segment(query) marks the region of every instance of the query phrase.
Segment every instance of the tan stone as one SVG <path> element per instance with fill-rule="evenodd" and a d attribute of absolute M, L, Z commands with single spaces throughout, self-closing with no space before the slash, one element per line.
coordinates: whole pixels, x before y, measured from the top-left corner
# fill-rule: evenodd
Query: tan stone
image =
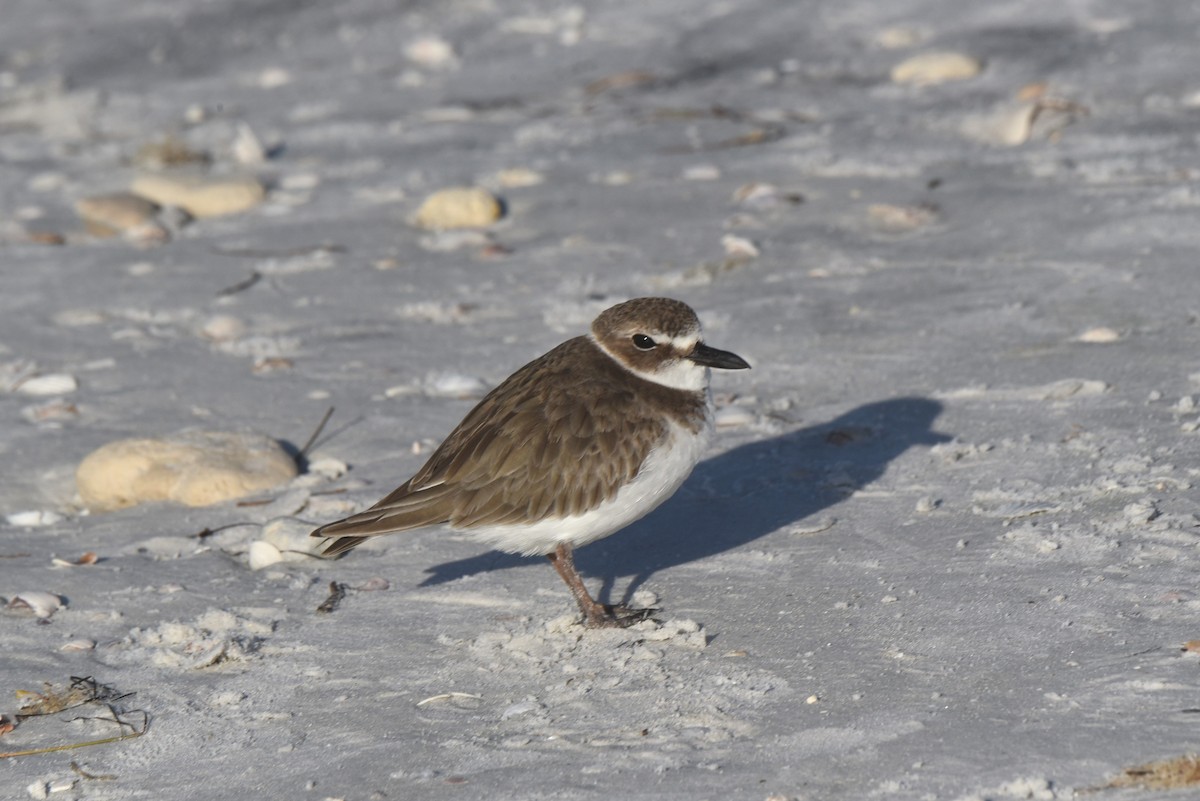
<path fill-rule="evenodd" d="M 146 198 L 130 192 L 117 192 L 83 198 L 76 202 L 75 207 L 80 217 L 90 225 L 99 226 L 103 229 L 109 229 L 110 233 L 128 231 L 154 222 L 159 206 Z"/>
<path fill-rule="evenodd" d="M 132 192 L 165 206 L 178 206 L 196 218 L 220 216 L 246 211 L 262 202 L 266 194 L 264 186 L 255 178 L 250 176 L 213 176 L 183 171 L 178 172 L 148 173 L 137 177 L 130 188 Z"/>
<path fill-rule="evenodd" d="M 266 490 L 292 479 L 297 473 L 295 462 L 274 439 L 255 434 L 197 431 L 185 431 L 159 439 L 130 439 L 116 441 L 103 446 L 85 458 L 76 471 L 77 489 L 85 504 L 94 511 L 104 511 L 133 506 L 141 503 L 167 500 L 191 506 L 204 506 Z"/>
<path fill-rule="evenodd" d="M 440 190 L 432 194 L 422 203 L 415 216 L 415 223 L 422 228 L 438 230 L 486 227 L 503 217 L 503 207 L 500 200 L 487 190 L 479 187 L 452 187 Z"/>
<path fill-rule="evenodd" d="M 981 61 L 968 55 L 955 52 L 928 52 L 913 56 L 894 66 L 891 72 L 891 80 L 896 83 L 923 86 L 968 79 L 978 75 L 982 68 Z"/>

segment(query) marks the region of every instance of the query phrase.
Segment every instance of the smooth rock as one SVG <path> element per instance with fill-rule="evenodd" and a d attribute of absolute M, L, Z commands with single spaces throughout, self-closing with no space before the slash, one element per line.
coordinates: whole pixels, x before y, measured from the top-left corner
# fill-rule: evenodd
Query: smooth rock
<path fill-rule="evenodd" d="M 132 506 L 146 502 L 168 500 L 191 506 L 204 506 L 262 491 L 288 481 L 298 473 L 295 462 L 275 440 L 261 435 L 229 432 L 185 431 L 159 439 L 129 439 L 108 443 L 85 458 L 76 471 L 77 488 L 85 504 L 94 511 L 104 511 Z"/>
<path fill-rule="evenodd" d="M 250 569 L 258 570 L 280 562 L 283 558 L 282 553 L 273 545 L 259 539 L 250 545 L 248 557 Z"/>
<path fill-rule="evenodd" d="M 135 178 L 130 191 L 165 206 L 178 206 L 197 218 L 220 216 L 245 211 L 261 203 L 266 195 L 265 188 L 256 178 L 249 176 L 211 176 L 190 172 L 165 172 L 152 174 L 148 173 Z"/>
<path fill-rule="evenodd" d="M 80 217 L 87 222 L 105 229 L 112 233 L 122 233 L 145 225 L 154 224 L 159 208 L 158 204 L 131 192 L 116 192 L 82 198 L 76 202 L 75 208 Z"/>
<path fill-rule="evenodd" d="M 416 213 L 414 220 L 418 226 L 432 230 L 438 230 L 486 227 L 503 217 L 503 207 L 499 199 L 485 189 L 478 187 L 454 187 L 440 190 L 427 197 Z"/>
<path fill-rule="evenodd" d="M 980 61 L 968 55 L 955 52 L 928 52 L 913 56 L 895 65 L 891 71 L 891 79 L 894 83 L 926 86 L 968 79 L 978 75 L 982 68 Z"/>

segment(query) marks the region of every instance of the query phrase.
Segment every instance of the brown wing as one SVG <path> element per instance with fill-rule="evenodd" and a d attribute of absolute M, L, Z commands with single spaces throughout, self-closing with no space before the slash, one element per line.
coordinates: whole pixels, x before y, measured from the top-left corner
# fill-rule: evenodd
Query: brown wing
<path fill-rule="evenodd" d="M 341 536 L 324 551 L 329 556 L 351 549 L 367 537 L 441 523 L 467 528 L 535 521 L 581 514 L 614 496 L 621 485 L 635 476 L 649 451 L 667 434 L 655 386 L 631 378 L 588 339 L 580 337 L 566 342 L 517 371 L 478 404 L 410 480 L 368 510 L 315 530 L 314 536 Z"/>

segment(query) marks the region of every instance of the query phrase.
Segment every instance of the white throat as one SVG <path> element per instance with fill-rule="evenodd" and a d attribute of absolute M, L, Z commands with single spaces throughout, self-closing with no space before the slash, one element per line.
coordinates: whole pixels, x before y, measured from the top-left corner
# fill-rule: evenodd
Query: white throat
<path fill-rule="evenodd" d="M 657 370 L 646 372 L 635 369 L 624 362 L 593 335 L 589 334 L 590 339 L 607 355 L 616 363 L 631 373 L 654 383 L 671 388 L 689 391 L 703 391 L 708 388 L 710 380 L 710 369 L 685 358 L 674 359 L 660 364 Z M 699 339 L 695 337 L 671 341 L 681 351 L 686 352 L 691 350 Z"/>

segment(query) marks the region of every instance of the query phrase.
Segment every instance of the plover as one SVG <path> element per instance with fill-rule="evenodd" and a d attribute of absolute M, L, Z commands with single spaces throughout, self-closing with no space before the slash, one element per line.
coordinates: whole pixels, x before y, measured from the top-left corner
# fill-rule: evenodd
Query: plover
<path fill-rule="evenodd" d="M 445 524 L 503 552 L 547 556 L 574 596 L 587 627 L 620 627 L 645 618 L 649 611 L 602 604 L 591 598 L 573 562 L 574 549 L 620 530 L 660 505 L 682 485 L 702 454 L 713 426 L 709 368 L 746 369 L 751 365 L 737 355 L 705 345 L 696 313 L 681 301 L 665 298 L 639 298 L 615 305 L 597 316 L 588 335 L 570 339 L 516 371 L 487 395 L 447 437 L 415 475 L 369 509 L 315 530 L 311 536 L 333 538 L 322 550 L 327 557 L 342 554 L 374 536 Z"/>

